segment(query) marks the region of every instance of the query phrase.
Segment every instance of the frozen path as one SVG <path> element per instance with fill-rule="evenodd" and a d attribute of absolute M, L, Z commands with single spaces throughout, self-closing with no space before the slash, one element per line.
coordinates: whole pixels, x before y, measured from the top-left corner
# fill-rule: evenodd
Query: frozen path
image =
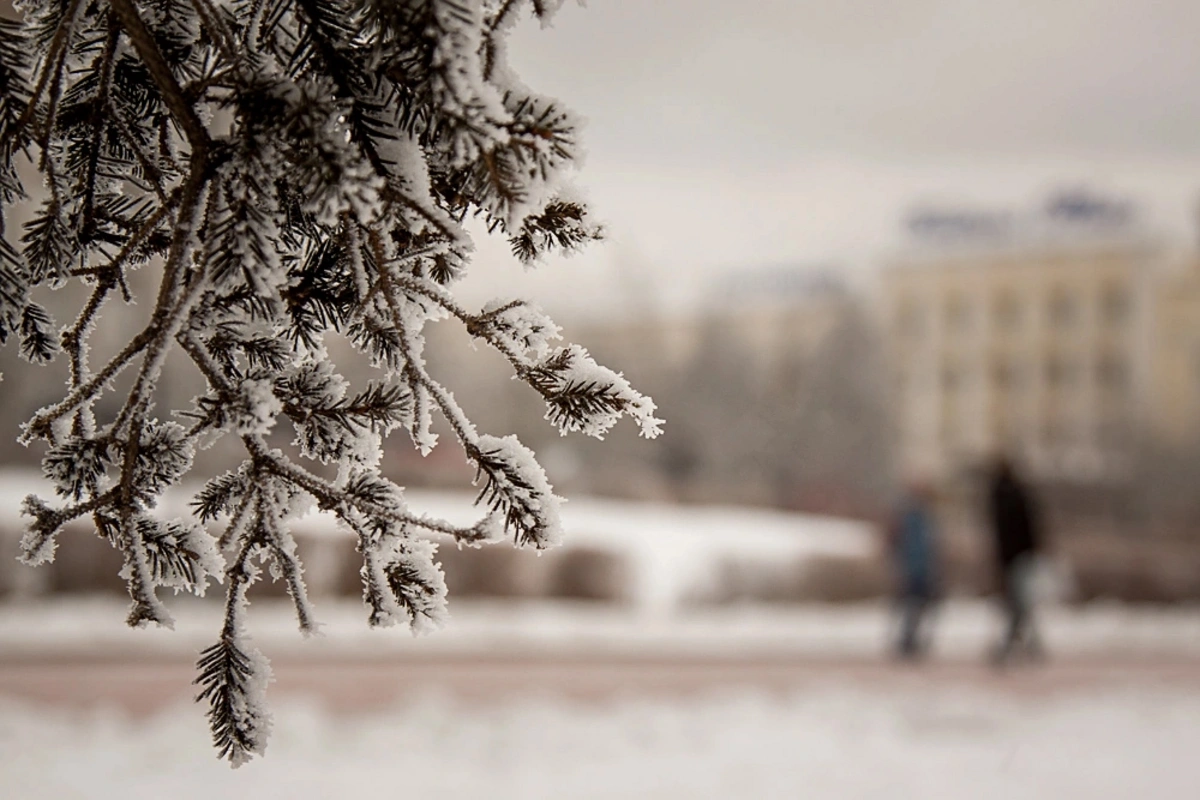
<path fill-rule="evenodd" d="M 1200 660 L 1185 658 L 1075 658 L 998 670 L 974 661 L 942 660 L 919 665 L 897 665 L 879 659 L 741 656 L 678 656 L 507 654 L 478 653 L 336 658 L 274 658 L 274 681 L 268 697 L 316 702 L 333 713 L 356 713 L 435 696 L 493 705 L 537 696 L 592 703 L 634 698 L 681 701 L 732 690 L 785 694 L 851 686 L 887 692 L 982 690 L 1021 701 L 1150 687 L 1167 687 L 1200 697 Z M 104 707 L 143 717 L 189 701 L 192 694 L 193 660 L 178 655 L 167 659 L 0 657 L 0 696 L 48 706 L 81 709 Z"/>
<path fill-rule="evenodd" d="M 1000 676 L 981 662 L 1000 621 L 989 604 L 949 603 L 937 621 L 934 656 L 919 668 L 900 668 L 885 659 L 890 620 L 886 606 L 712 609 L 652 619 L 626 610 L 587 605 L 456 605 L 447 629 L 416 639 L 401 630 L 370 631 L 361 605 L 351 602 L 322 604 L 317 610 L 327 635 L 307 640 L 297 634 L 291 604 L 262 602 L 251 606 L 250 627 L 254 642 L 273 662 L 278 681 L 271 694 L 313 695 L 334 708 L 353 710 L 435 691 L 453 696 L 500 700 L 534 691 L 575 698 L 692 693 L 731 687 L 788 691 L 832 680 L 871 686 L 982 686 L 1023 695 L 1052 693 L 1072 687 L 1171 684 L 1200 687 L 1200 614 L 1191 610 L 1139 610 L 1126 608 L 1046 609 L 1042 623 L 1052 660 L 1045 668 L 1016 670 Z M 197 652 L 212 642 L 220 625 L 220 605 L 200 602 L 179 605 L 176 631 L 130 630 L 122 624 L 125 603 L 112 599 L 6 606 L 0 614 L 0 694 L 77 707 L 92 697 L 141 714 L 190 698 L 192 671 Z"/>

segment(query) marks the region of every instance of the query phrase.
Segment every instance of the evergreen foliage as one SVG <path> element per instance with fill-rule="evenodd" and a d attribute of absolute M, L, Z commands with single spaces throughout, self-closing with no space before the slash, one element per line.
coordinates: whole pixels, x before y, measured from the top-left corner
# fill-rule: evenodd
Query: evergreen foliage
<path fill-rule="evenodd" d="M 124 557 L 133 626 L 173 624 L 157 588 L 203 593 L 211 576 L 226 586 L 226 614 L 219 640 L 199 659 L 199 700 L 206 701 L 216 750 L 236 765 L 263 750 L 270 723 L 261 695 L 270 675 L 266 661 L 244 641 L 246 596 L 264 566 L 289 589 L 302 632 L 316 629 L 288 520 L 315 502 L 357 540 L 370 625 L 409 624 L 416 633 L 444 619 L 445 590 L 431 533 L 468 546 L 505 538 L 540 549 L 559 540 L 558 500 L 532 453 L 513 438 L 479 433 L 423 358 L 424 326 L 443 317 L 458 321 L 510 363 L 515 374 L 545 398 L 553 425 L 601 437 L 622 415 L 633 417 L 647 437 L 659 433 L 653 403 L 575 346 L 555 347 L 559 328 L 528 303 L 498 301 L 475 313 L 457 302 L 450 289 L 465 273 L 473 244 L 463 224 L 477 217 L 525 263 L 552 251 L 571 252 L 602 234 L 563 183 L 577 153 L 577 120 L 566 108 L 522 86 L 505 64 L 504 35 L 525 12 L 547 23 L 562 0 L 20 0 L 21 21 L 0 21 L 0 343 L 14 337 L 24 358 L 40 364 L 64 353 L 71 371 L 66 395 L 27 421 L 23 442 L 45 441 L 44 470 L 63 500 L 27 499 L 23 559 L 32 565 L 52 559 L 62 525 L 87 516 Z M 378 468 L 383 437 L 401 428 L 424 454 L 435 446 L 434 414 L 444 417 L 476 471 L 482 518 L 466 528 L 414 513 Z M 126 276 L 136 268 L 162 275 L 148 321 L 104 364 L 90 360 L 88 341 L 105 304 L 133 301 Z M 194 498 L 192 519 L 162 521 L 151 513 L 163 491 L 189 475 L 195 448 L 220 436 L 238 438 L 246 458 L 237 470 L 212 478 Z M 191 408 L 155 409 L 155 390 L 167 353 L 181 348 L 208 383 Z M 375 381 L 352 388 L 322 345 L 328 332 L 342 332 L 379 372 Z M 87 300 L 61 331 L 34 295 L 72 284 L 88 286 Z M 33 216 L 18 230 L 5 225 L 16 203 L 33 203 Z M 103 405 L 122 372 L 129 393 Z M 283 419 L 295 432 L 290 448 L 276 426 Z"/>

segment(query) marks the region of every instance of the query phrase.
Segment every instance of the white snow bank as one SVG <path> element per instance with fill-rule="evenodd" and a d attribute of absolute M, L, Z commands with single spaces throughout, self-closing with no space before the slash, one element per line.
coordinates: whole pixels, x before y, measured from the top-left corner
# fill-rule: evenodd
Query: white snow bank
<path fill-rule="evenodd" d="M 275 734 L 265 756 L 234 772 L 214 758 L 197 708 L 188 705 L 138 723 L 104 711 L 76 714 L 0 701 L 0 787 L 12 798 L 119 797 L 129 800 L 209 800 L 216 797 L 342 798 L 384 796 L 537 800 L 623 798 L 687 799 L 842 798 L 893 800 L 897 798 L 1048 799 L 1193 799 L 1200 782 L 1200 695 L 1177 689 L 1099 692 L 1021 699 L 976 689 L 883 691 L 831 684 L 788 696 L 749 694 L 711 695 L 682 702 L 628 700 L 604 706 L 533 700 L 481 706 L 430 698 L 372 715 L 338 717 L 297 701 L 277 703 Z"/>
<path fill-rule="evenodd" d="M 687 597 L 708 592 L 718 583 L 722 566 L 731 561 L 792 565 L 813 555 L 867 555 L 874 543 L 872 526 L 857 521 L 761 509 L 718 506 L 684 506 L 572 497 L 561 508 L 565 548 L 590 547 L 625 556 L 632 572 L 630 598 L 637 607 L 652 614 L 667 613 Z M 406 500 L 414 511 L 445 519 L 456 524 L 469 524 L 481 514 L 470 493 L 405 491 Z M 340 533 L 328 518 L 314 512 L 296 523 L 311 532 Z"/>

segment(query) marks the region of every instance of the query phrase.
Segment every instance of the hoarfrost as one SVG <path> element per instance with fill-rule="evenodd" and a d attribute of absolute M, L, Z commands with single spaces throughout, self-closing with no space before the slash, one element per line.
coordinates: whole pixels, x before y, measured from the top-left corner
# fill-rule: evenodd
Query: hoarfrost
<path fill-rule="evenodd" d="M 518 544 L 544 549 L 561 544 L 562 530 L 560 515 L 560 498 L 555 495 L 544 471 L 532 451 L 521 443 L 515 435 L 500 437 L 482 434 L 479 438 L 479 462 L 481 475 L 484 482 L 479 497 L 503 517 L 505 529 L 515 533 Z"/>
<path fill-rule="evenodd" d="M 415 634 L 435 629 L 446 620 L 446 587 L 430 534 L 470 547 L 510 537 L 520 546 L 550 547 L 562 537 L 558 498 L 534 455 L 513 436 L 481 435 L 425 355 L 427 329 L 449 318 L 501 354 L 518 378 L 541 392 L 558 429 L 601 436 L 626 414 L 650 437 L 660 430 L 653 403 L 577 347 L 556 347 L 561 329 L 537 307 L 523 302 L 491 303 L 475 314 L 449 290 L 464 275 L 474 246 L 466 222 L 476 217 L 527 266 L 549 252 L 570 252 L 602 235 L 566 182 L 581 157 L 578 115 L 523 85 L 508 64 L 505 37 L 522 13 L 548 24 L 563 1 L 429 0 L 423 3 L 369 3 L 319 16 L 271 3 L 224 2 L 215 18 L 205 4 L 35 4 L 26 22 L 0 21 L 0 207 L 22 194 L 26 178 L 13 159 L 25 151 L 48 192 L 14 247 L 0 231 L 0 338 L 17 332 L 23 356 L 40 364 L 62 350 L 71 361 L 65 396 L 38 411 L 23 428 L 20 443 L 45 442 L 43 469 L 59 499 L 27 498 L 20 558 L 31 565 L 51 561 L 63 526 L 87 518 L 120 553 L 132 603 L 129 625 L 172 624 L 158 589 L 204 593 L 212 577 L 226 587 L 226 619 L 217 642 L 197 664 L 217 751 L 236 766 L 262 750 L 271 724 L 262 699 L 271 669 L 243 632 L 247 593 L 265 567 L 288 587 L 302 632 L 317 630 L 290 522 L 314 505 L 354 534 L 363 556 L 362 575 L 373 626 L 406 622 Z M 440 445 L 433 425 L 440 416 L 476 475 L 482 517 L 464 527 L 409 512 L 399 489 L 379 473 L 384 437 L 401 427 L 423 455 Z M 210 481 L 192 498 L 193 518 L 165 520 L 153 512 L 165 492 L 191 471 L 196 450 L 224 436 L 244 453 L 240 467 Z M 129 271 L 153 271 L 161 280 L 137 331 L 124 330 L 107 363 L 94 363 L 88 340 L 127 319 L 101 312 L 134 299 Z M 178 347 L 208 384 L 190 407 L 156 411 L 169 358 Z M 31 297 L 76 281 L 86 294 L 74 322 L 62 328 Z M 376 371 L 374 379 L 347 381 L 324 345 L 330 334 L 346 336 Z M 287 453 L 277 447 L 282 416 L 296 434 Z"/>
<path fill-rule="evenodd" d="M 234 415 L 235 429 L 238 435 L 250 435 L 267 434 L 274 426 L 277 417 L 283 410 L 283 404 L 275 394 L 272 380 L 261 378 L 248 378 L 239 385 L 238 401 Z"/>

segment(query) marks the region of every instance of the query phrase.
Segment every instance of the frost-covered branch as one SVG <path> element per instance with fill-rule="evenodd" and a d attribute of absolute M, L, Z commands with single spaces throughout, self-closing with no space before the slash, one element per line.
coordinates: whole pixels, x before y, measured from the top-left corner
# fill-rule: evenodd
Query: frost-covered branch
<path fill-rule="evenodd" d="M 474 313 L 455 300 L 454 286 L 466 273 L 474 244 L 465 224 L 474 217 L 508 240 L 515 258 L 530 264 L 549 252 L 570 253 L 603 234 L 567 185 L 578 150 L 578 120 L 569 110 L 521 85 L 506 63 L 504 40 L 522 13 L 547 23 L 560 0 L 232 0 L 22 0 L 23 22 L 0 21 L 0 345 L 13 335 L 27 360 L 43 364 L 65 350 L 70 378 L 63 397 L 32 415 L 20 441 L 44 446 L 43 471 L 60 501 L 28 497 L 21 558 L 31 565 L 51 560 L 62 528 L 86 517 L 122 557 L 132 625 L 171 624 L 163 589 L 203 594 L 211 579 L 226 582 L 226 616 L 217 643 L 200 657 L 198 681 L 218 752 L 236 765 L 263 751 L 270 724 L 263 700 L 270 666 L 246 641 L 248 593 L 264 567 L 288 588 L 303 633 L 317 628 L 291 523 L 314 504 L 353 536 L 362 557 L 363 593 L 372 627 L 406 623 L 415 634 L 434 629 L 446 619 L 446 588 L 436 556 L 436 538 L 471 547 L 504 539 L 542 549 L 560 540 L 559 499 L 533 453 L 514 437 L 478 431 L 424 351 L 427 329 L 449 318 L 492 347 L 547 403 L 547 418 L 562 431 L 601 436 L 626 415 L 649 437 L 660 430 L 653 403 L 575 344 L 558 344 L 559 328 L 535 307 L 521 301 L 495 302 Z M 388 436 L 401 430 L 423 454 L 437 446 L 437 416 L 448 424 L 475 476 L 479 519 L 466 527 L 420 514 L 378 469 Z M 191 476 L 195 449 L 225 435 L 241 446 L 243 461 L 194 492 L 190 518 L 164 521 L 156 511 L 163 493 Z M 178 349 L 207 386 L 187 408 L 169 408 L 160 389 L 169 355 Z M 135 329 L 119 306 L 136 301 L 129 275 L 136 268 L 158 282 L 147 316 Z M 371 375 L 344 375 L 326 340 L 339 333 L 366 357 Z M 52 312 L 66 304 L 52 291 L 74 283 L 85 286 L 60 335 Z M 120 335 L 113 356 L 93 364 L 92 337 Z M 4 222 L 17 202 L 33 203 L 17 236 Z M 27 183 L 21 160 L 27 153 L 40 175 Z"/>
<path fill-rule="evenodd" d="M 224 622 L 218 642 L 203 651 L 197 663 L 199 674 L 192 684 L 202 687 L 195 700 L 209 703 L 208 716 L 214 744 L 220 758 L 227 758 L 235 768 L 264 752 L 271 725 L 271 716 L 265 705 L 265 690 L 272 677 L 269 664 L 259 651 L 250 647 L 246 641 L 244 615 L 249 587 L 258 579 L 260 571 L 251 561 L 262 551 L 263 542 L 252 536 L 245 539 L 237 555 L 226 570 L 227 587 Z"/>

